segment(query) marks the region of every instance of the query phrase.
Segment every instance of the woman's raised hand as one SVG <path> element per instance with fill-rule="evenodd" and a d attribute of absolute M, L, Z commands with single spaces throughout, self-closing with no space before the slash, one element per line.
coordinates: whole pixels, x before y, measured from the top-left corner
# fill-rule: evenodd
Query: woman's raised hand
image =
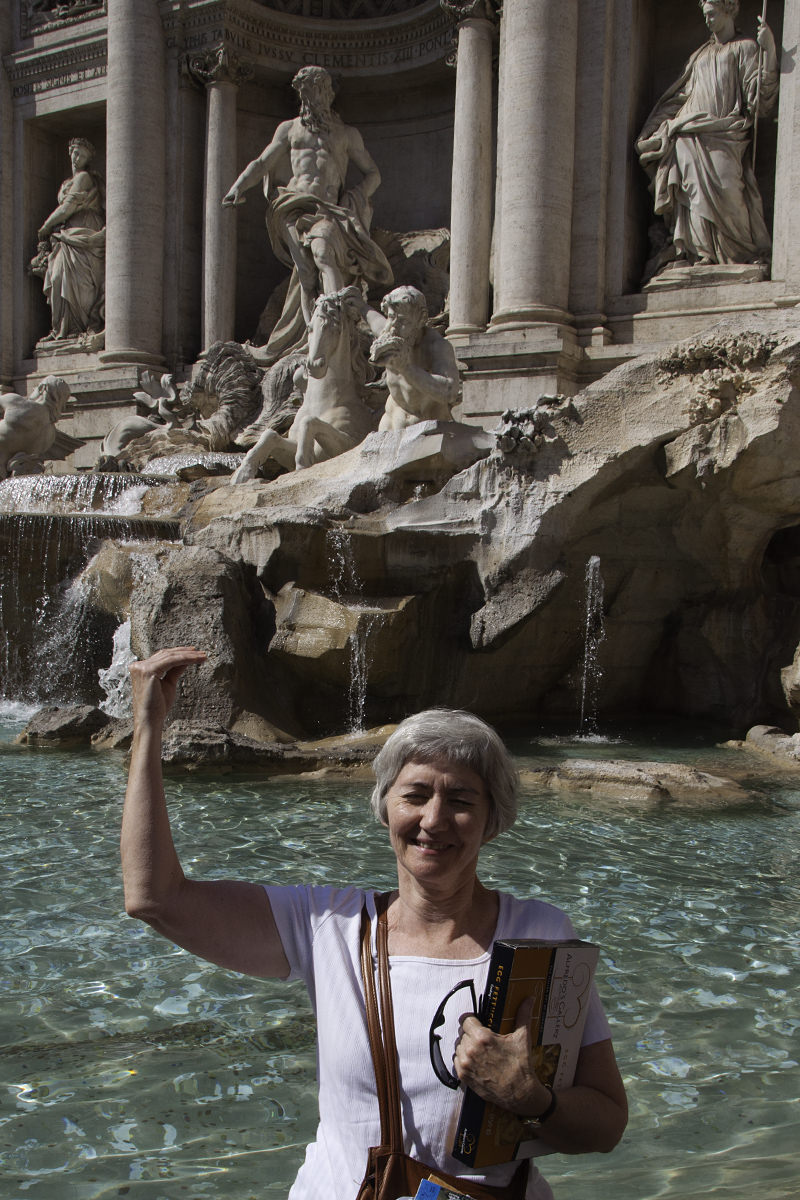
<path fill-rule="evenodd" d="M 141 725 L 150 723 L 162 725 L 174 701 L 180 677 L 189 667 L 202 664 L 207 658 L 206 654 L 192 646 L 181 646 L 161 650 L 144 660 L 132 663 L 130 667 L 132 686 L 134 724 Z"/>

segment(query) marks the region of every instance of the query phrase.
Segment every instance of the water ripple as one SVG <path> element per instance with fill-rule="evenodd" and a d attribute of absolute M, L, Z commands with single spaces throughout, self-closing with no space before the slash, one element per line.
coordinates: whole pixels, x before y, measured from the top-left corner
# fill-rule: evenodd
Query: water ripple
<path fill-rule="evenodd" d="M 0 1192 L 17 1200 L 103 1200 L 129 1194 L 139 1200 L 283 1199 L 316 1122 L 313 1022 L 303 987 L 244 979 L 196 961 L 124 916 L 117 855 L 119 812 L 125 777 L 118 759 L 34 753 L 0 743 L 6 835 L 0 845 L 4 879 L 0 908 L 0 1043 Z M 599 1179 L 622 1200 L 693 1200 L 702 1196 L 783 1200 L 796 1193 L 797 997 L 800 992 L 799 882 L 793 849 L 800 827 L 797 794 L 774 783 L 775 806 L 735 814 L 632 814 L 546 794 L 528 794 L 515 830 L 486 847 L 483 876 L 491 885 L 552 900 L 570 911 L 577 929 L 602 947 L 601 984 L 631 1102 L 631 1123 L 621 1146 L 609 1159 L 551 1157 L 545 1167 L 558 1195 L 595 1200 Z M 390 886 L 394 861 L 383 831 L 368 815 L 365 785 L 203 777 L 168 781 L 177 844 L 193 873 L 289 882 L 310 879 Z"/>

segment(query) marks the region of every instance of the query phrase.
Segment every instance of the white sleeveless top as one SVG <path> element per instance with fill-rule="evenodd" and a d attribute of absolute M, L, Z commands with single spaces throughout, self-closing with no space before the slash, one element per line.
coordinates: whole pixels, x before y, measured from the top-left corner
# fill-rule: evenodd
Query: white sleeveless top
<path fill-rule="evenodd" d="M 352 888 L 266 886 L 266 890 L 293 979 L 304 979 L 317 1020 L 320 1124 L 289 1195 L 289 1200 L 353 1200 L 364 1174 L 368 1149 L 381 1141 L 374 1072 L 369 1048 L 360 962 L 360 917 L 365 896 L 372 921 L 374 957 L 375 893 Z M 435 959 L 412 956 L 390 956 L 390 971 L 398 1051 L 405 1152 L 448 1173 L 493 1184 L 507 1184 L 518 1163 L 472 1171 L 450 1156 L 463 1093 L 445 1087 L 434 1074 L 429 1055 L 429 1029 L 437 1007 L 451 988 L 462 980 L 472 977 L 478 998 L 484 990 L 490 956 L 488 952 L 471 960 Z M 521 901 L 501 892 L 496 938 L 568 939 L 576 936 L 568 917 L 560 909 L 537 900 Z M 457 994 L 447 1008 L 445 1025 L 439 1029 L 443 1059 L 450 1065 L 458 1032 L 458 1018 L 471 1007 L 468 989 Z M 597 993 L 593 988 L 582 1044 L 586 1045 L 609 1038 L 611 1033 Z M 532 1161 L 526 1200 L 552 1200 L 552 1191 Z"/>

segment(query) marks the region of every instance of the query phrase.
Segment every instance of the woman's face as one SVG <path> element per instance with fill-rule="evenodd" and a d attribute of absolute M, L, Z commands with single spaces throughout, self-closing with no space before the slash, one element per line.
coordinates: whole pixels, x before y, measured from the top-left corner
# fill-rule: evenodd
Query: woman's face
<path fill-rule="evenodd" d="M 90 155 L 88 150 L 84 147 L 78 146 L 73 146 L 70 151 L 70 158 L 73 171 L 84 170 L 90 161 Z"/>
<path fill-rule="evenodd" d="M 490 808 L 488 792 L 481 777 L 472 769 L 444 760 L 422 763 L 411 761 L 405 764 L 387 794 L 386 821 L 399 868 L 407 871 L 417 880 L 455 884 L 466 875 L 474 874 L 480 849 L 484 843 Z"/>
<path fill-rule="evenodd" d="M 702 9 L 706 24 L 710 32 L 714 34 L 721 32 L 732 22 L 732 17 L 726 12 L 721 4 L 715 2 L 715 0 L 706 0 L 703 4 Z"/>

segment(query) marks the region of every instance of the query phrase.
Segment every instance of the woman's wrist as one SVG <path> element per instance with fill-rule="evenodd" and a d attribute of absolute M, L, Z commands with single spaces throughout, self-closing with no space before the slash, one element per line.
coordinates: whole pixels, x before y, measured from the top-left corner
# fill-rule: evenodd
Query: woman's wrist
<path fill-rule="evenodd" d="M 524 1130 L 523 1136 L 529 1138 L 535 1138 L 539 1136 L 542 1129 L 555 1112 L 558 1106 L 557 1094 L 547 1085 L 543 1085 L 548 1097 L 546 1106 L 538 1113 L 534 1115 L 526 1115 L 523 1120 Z"/>
<path fill-rule="evenodd" d="M 529 1086 L 519 1103 L 515 1105 L 514 1110 L 518 1116 L 526 1121 L 540 1121 L 545 1113 L 553 1106 L 553 1092 L 551 1086 L 542 1083 L 535 1074 Z"/>

